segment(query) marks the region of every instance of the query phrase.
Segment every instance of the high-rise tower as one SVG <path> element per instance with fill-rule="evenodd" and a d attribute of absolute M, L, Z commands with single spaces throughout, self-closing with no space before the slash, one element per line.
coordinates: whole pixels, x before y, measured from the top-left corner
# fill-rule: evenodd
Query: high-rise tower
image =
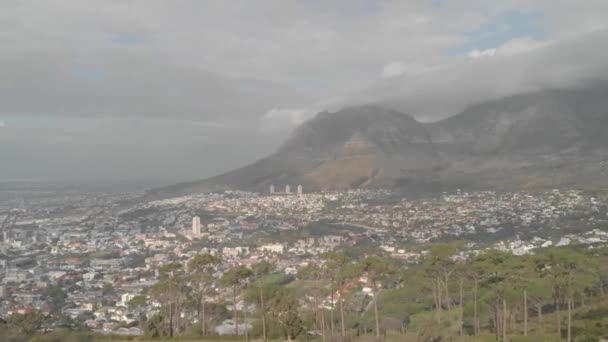
<path fill-rule="evenodd" d="M 196 216 L 194 216 L 192 220 L 192 231 L 193 235 L 200 235 L 201 233 L 200 217 Z"/>

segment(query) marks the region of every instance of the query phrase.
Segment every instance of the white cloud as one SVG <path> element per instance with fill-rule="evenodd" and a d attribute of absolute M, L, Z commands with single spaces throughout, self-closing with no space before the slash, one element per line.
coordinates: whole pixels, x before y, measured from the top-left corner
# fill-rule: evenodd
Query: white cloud
<path fill-rule="evenodd" d="M 497 48 L 496 55 L 512 55 L 527 52 L 544 46 L 550 43 L 544 42 L 528 38 L 521 38 L 517 39 L 513 39 Z"/>
<path fill-rule="evenodd" d="M 472 59 L 476 59 L 488 57 L 502 56 L 513 55 L 528 52 L 535 49 L 545 46 L 551 42 L 544 42 L 536 40 L 529 38 L 518 38 L 509 41 L 500 46 L 496 48 L 491 48 L 483 50 L 475 49 L 467 54 L 468 57 Z"/>
<path fill-rule="evenodd" d="M 475 49 L 468 53 L 468 57 L 475 59 L 486 57 L 493 57 L 496 55 L 497 49 L 493 48 L 483 50 Z"/>
<path fill-rule="evenodd" d="M 262 128 L 265 130 L 270 130 L 289 129 L 300 124 L 311 117 L 316 112 L 315 110 L 300 108 L 274 108 L 265 113 L 265 114 L 262 118 Z"/>
<path fill-rule="evenodd" d="M 579 36 L 570 39 L 539 44 L 526 44 L 534 48 L 514 50 L 510 53 L 495 53 L 493 57 L 477 58 L 475 62 L 465 59 L 447 66 L 436 67 L 426 72 L 413 75 L 404 75 L 382 80 L 358 91 L 343 99 L 342 104 L 373 103 L 383 104 L 426 121 L 430 121 L 456 114 L 474 104 L 511 95 L 550 88 L 579 86 L 594 81 L 608 80 L 608 67 L 602 52 L 602 47 L 608 45 L 608 30 Z"/>

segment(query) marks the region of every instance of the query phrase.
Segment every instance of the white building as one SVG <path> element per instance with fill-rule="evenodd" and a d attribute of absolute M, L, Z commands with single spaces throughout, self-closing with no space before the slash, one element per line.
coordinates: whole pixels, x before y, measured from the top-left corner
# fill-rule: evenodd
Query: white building
<path fill-rule="evenodd" d="M 249 248 L 247 247 L 243 247 L 237 246 L 239 247 L 224 247 L 222 250 L 222 254 L 226 257 L 235 257 L 235 258 L 243 254 L 248 254 L 249 252 Z"/>
<path fill-rule="evenodd" d="M 260 246 L 259 249 L 260 251 L 276 253 L 281 254 L 283 254 L 285 248 L 283 244 L 277 244 L 279 243 L 275 244 L 268 244 Z"/>
<path fill-rule="evenodd" d="M 303 193 L 303 189 L 302 185 L 298 185 L 297 188 L 297 192 L 298 196 L 300 196 L 301 197 Z"/>
<path fill-rule="evenodd" d="M 127 307 L 129 303 L 132 299 L 136 297 L 136 295 L 131 293 L 125 293 L 121 295 L 120 305 L 123 306 Z"/>
<path fill-rule="evenodd" d="M 196 216 L 192 218 L 192 231 L 193 235 L 199 235 L 201 234 L 201 230 L 200 217 Z"/>
<path fill-rule="evenodd" d="M 285 188 L 285 193 L 289 194 L 290 192 L 291 194 L 291 189 L 289 184 L 287 184 Z"/>
<path fill-rule="evenodd" d="M 274 194 L 275 192 L 275 188 L 274 184 L 271 184 L 270 187 L 270 194 Z"/>

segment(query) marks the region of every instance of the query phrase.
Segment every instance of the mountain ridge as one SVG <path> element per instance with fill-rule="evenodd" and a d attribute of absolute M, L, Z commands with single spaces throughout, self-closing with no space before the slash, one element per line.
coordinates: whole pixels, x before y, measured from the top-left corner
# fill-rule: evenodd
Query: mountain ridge
<path fill-rule="evenodd" d="M 183 193 L 228 188 L 234 188 L 264 192 L 272 184 L 278 186 L 302 184 L 306 189 L 315 190 L 389 186 L 422 191 L 448 189 L 452 187 L 510 188 L 528 188 L 560 186 L 570 184 L 606 184 L 606 178 L 602 165 L 608 158 L 608 137 L 603 133 L 608 127 L 608 85 L 602 84 L 572 89 L 552 89 L 531 93 L 516 95 L 471 106 L 463 112 L 436 122 L 422 123 L 411 116 L 377 105 L 347 107 L 334 113 L 322 112 L 296 128 L 290 137 L 272 154 L 249 165 L 205 180 L 179 184 L 151 191 L 158 194 L 169 193 Z"/>

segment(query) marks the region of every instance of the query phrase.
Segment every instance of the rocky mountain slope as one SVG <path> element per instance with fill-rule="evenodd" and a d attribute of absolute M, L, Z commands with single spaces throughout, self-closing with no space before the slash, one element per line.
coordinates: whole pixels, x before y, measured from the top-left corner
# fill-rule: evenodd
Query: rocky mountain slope
<path fill-rule="evenodd" d="M 463 112 L 441 121 L 432 123 L 420 123 L 411 116 L 377 106 L 364 106 L 347 108 L 335 113 L 324 112 L 297 128 L 289 139 L 275 153 L 251 165 L 202 181 L 181 184 L 157 190 L 158 193 L 184 193 L 225 187 L 264 191 L 272 184 L 278 186 L 302 184 L 306 189 L 328 189 L 381 186 L 399 187 L 414 191 L 445 190 L 453 187 L 506 189 L 569 186 L 594 186 L 608 183 L 607 163 L 608 155 L 608 87 L 605 83 L 577 89 L 559 89 L 515 96 L 472 106 Z"/>

